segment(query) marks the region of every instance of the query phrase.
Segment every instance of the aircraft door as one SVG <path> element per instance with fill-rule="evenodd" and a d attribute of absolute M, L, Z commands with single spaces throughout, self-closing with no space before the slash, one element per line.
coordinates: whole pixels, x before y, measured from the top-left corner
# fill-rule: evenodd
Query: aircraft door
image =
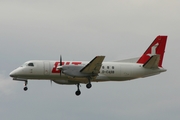
<path fill-rule="evenodd" d="M 50 67 L 49 68 L 50 64 L 49 61 L 44 61 L 44 75 L 49 75 L 50 73 L 50 69 L 49 71 Z"/>

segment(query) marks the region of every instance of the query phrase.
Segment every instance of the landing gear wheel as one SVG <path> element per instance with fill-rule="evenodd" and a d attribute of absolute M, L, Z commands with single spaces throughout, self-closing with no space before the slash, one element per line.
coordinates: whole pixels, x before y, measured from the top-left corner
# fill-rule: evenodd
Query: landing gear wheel
<path fill-rule="evenodd" d="M 86 87 L 89 89 L 93 86 L 91 85 L 93 84 L 89 83 L 85 85 L 87 86 Z"/>
<path fill-rule="evenodd" d="M 80 92 L 82 91 L 78 90 L 74 93 L 78 96 L 82 93 Z"/>
<path fill-rule="evenodd" d="M 75 92 L 76 96 L 79 96 L 81 93 L 80 88 L 79 90 L 80 84 L 79 82 L 77 85 L 77 91 Z"/>
<path fill-rule="evenodd" d="M 24 91 L 27 91 L 28 89 L 28 87 L 24 87 Z"/>

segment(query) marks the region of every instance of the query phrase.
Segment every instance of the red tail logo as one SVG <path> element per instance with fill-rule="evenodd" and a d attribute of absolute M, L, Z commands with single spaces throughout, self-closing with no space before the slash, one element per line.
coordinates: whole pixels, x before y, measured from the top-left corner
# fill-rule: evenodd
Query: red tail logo
<path fill-rule="evenodd" d="M 139 63 L 143 64 L 147 62 L 152 55 L 160 55 L 160 60 L 158 66 L 161 67 L 162 67 L 162 64 L 164 55 L 165 49 L 167 38 L 167 36 L 157 36 L 156 38 L 149 47 L 140 58 L 137 62 L 138 63 Z"/>

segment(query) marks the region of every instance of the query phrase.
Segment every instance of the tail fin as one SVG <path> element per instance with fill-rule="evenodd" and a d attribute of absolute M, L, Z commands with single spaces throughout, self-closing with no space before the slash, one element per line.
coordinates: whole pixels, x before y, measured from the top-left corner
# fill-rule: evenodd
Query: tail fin
<path fill-rule="evenodd" d="M 150 46 L 148 48 L 140 58 L 137 62 L 137 63 L 146 64 L 148 61 L 149 60 L 153 57 L 151 56 L 159 55 L 160 57 L 158 61 L 158 67 L 162 67 L 162 64 L 165 50 L 167 38 L 167 36 L 157 36 Z"/>

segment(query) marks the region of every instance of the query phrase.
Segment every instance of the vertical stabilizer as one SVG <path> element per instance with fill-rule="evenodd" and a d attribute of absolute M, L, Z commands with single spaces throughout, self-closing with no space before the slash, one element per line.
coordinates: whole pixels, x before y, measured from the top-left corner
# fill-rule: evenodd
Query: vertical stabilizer
<path fill-rule="evenodd" d="M 144 64 L 147 63 L 147 62 L 152 56 L 159 55 L 160 57 L 158 64 L 158 67 L 162 67 L 162 64 L 165 50 L 167 38 L 167 36 L 157 36 L 150 46 L 148 48 L 140 58 L 137 62 L 138 63 Z"/>

